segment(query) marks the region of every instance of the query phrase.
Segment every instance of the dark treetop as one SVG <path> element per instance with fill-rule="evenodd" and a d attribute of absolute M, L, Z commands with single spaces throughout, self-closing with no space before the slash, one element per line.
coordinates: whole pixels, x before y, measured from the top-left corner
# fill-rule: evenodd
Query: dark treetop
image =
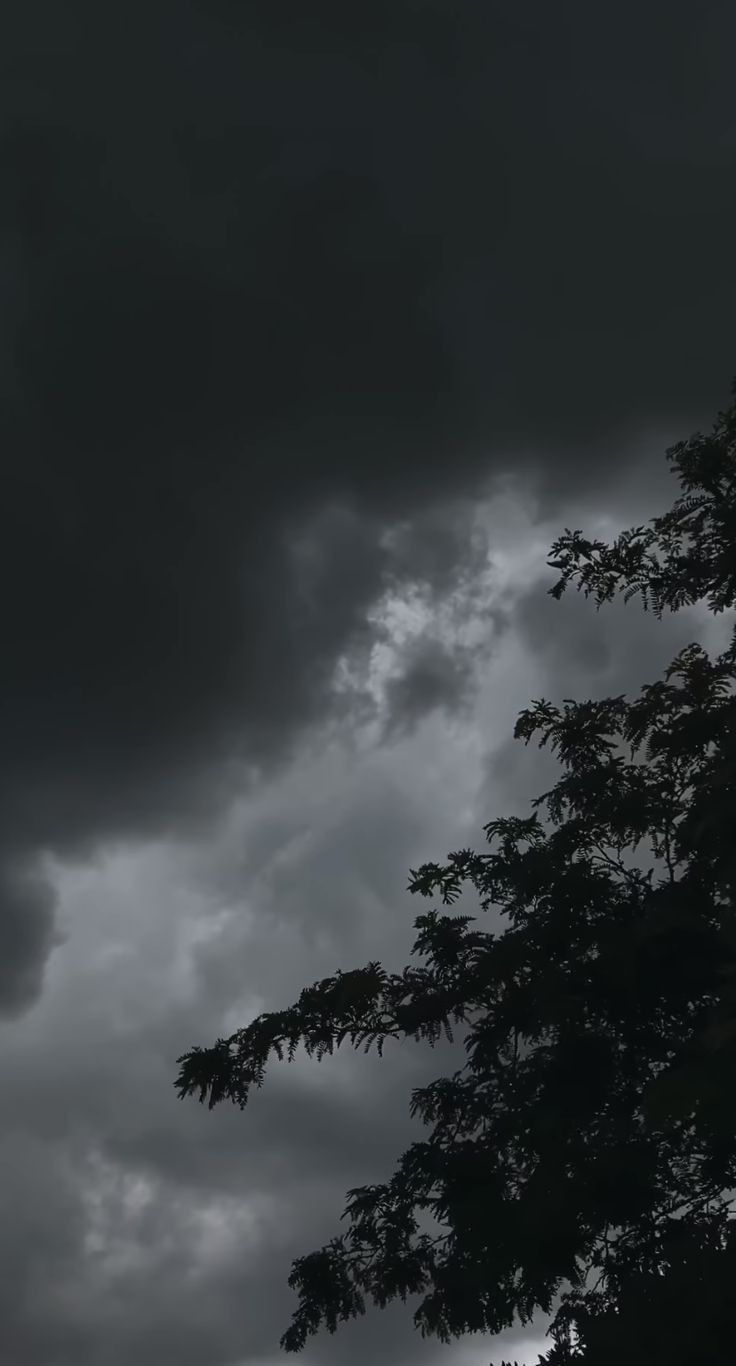
<path fill-rule="evenodd" d="M 346 1233 L 295 1263 L 289 1280 L 300 1301 L 281 1345 L 298 1352 L 310 1335 L 394 1299 L 419 1298 L 414 1320 L 421 1331 L 446 1341 L 469 1332 L 497 1333 L 540 1312 L 553 1315 L 548 1363 L 732 1363 L 736 1338 L 736 1247 L 729 1195 L 736 1185 L 736 926 L 733 909 L 736 874 L 736 633 L 728 648 L 714 660 L 695 642 L 635 698 L 533 703 L 517 720 L 516 736 L 553 749 L 562 771 L 554 787 L 533 803 L 531 815 L 490 821 L 485 852 L 462 850 L 411 873 L 410 890 L 450 906 L 468 886 L 505 927 L 493 934 L 469 916 L 431 910 L 417 918 L 416 963 L 393 975 L 376 962 L 307 987 L 292 1008 L 265 1014 L 210 1049 L 193 1048 L 180 1059 L 179 1093 L 244 1106 L 272 1056 L 292 1058 L 299 1044 L 320 1059 L 345 1041 L 367 1048 L 407 1036 L 430 1043 L 459 1029 L 468 1059 L 456 1073 L 413 1091 L 411 1106 L 427 1126 L 427 1138 L 408 1147 L 389 1182 L 349 1191 Z M 698 435 L 667 452 L 683 490 L 668 513 L 606 545 L 569 531 L 553 546 L 554 598 L 572 583 L 602 604 L 621 592 L 658 614 L 701 601 L 719 613 L 736 602 L 736 403 L 706 436 Z"/>

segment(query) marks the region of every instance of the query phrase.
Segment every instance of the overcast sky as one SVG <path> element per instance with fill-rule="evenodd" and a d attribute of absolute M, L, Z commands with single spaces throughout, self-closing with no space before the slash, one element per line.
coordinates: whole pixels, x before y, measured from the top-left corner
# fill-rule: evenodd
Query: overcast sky
<path fill-rule="evenodd" d="M 409 867 L 478 839 L 484 821 L 523 807 L 550 774 L 539 756 L 509 740 L 517 711 L 533 696 L 591 695 L 637 687 L 707 624 L 695 613 L 653 625 L 634 604 L 599 614 L 581 599 L 549 600 L 546 549 L 566 524 L 606 534 L 668 506 L 676 490 L 663 458 L 667 444 L 714 420 L 734 373 L 736 121 L 732 82 L 736 11 L 731 1 L 499 4 L 489 0 L 130 0 L 124 5 L 22 1 L 0 17 L 2 583 L 0 925 L 0 1355 L 11 1366 L 272 1366 L 294 1303 L 286 1284 L 291 1261 L 336 1232 L 347 1187 L 387 1177 L 410 1135 L 409 1089 L 457 1060 L 413 1047 L 276 1069 L 245 1115 L 177 1101 L 172 1085 L 179 1053 L 291 1000 L 306 982 L 374 958 L 401 967 L 419 907 L 405 892 Z M 401 1306 L 310 1343 L 304 1363 L 481 1366 L 495 1353 L 535 1361 L 544 1328 L 442 1349 L 419 1339 Z"/>

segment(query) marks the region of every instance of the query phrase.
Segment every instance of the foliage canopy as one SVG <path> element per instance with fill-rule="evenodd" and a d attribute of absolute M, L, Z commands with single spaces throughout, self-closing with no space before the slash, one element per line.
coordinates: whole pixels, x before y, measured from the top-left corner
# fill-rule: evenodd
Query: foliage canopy
<path fill-rule="evenodd" d="M 552 1316 L 549 1364 L 726 1363 L 736 1354 L 736 1244 L 730 1197 L 736 1185 L 736 803 L 736 633 L 716 659 L 692 643 L 635 699 L 536 701 L 518 719 L 515 735 L 553 749 L 561 767 L 559 781 L 532 804 L 531 815 L 490 821 L 483 852 L 463 849 L 411 872 L 410 890 L 450 908 L 467 887 L 501 920 L 500 932 L 481 929 L 470 916 L 432 909 L 416 919 L 415 962 L 393 975 L 376 962 L 307 987 L 292 1008 L 262 1015 L 213 1048 L 194 1048 L 180 1059 L 179 1094 L 244 1106 L 272 1056 L 292 1058 L 299 1045 L 320 1059 L 343 1043 L 381 1050 L 387 1039 L 410 1037 L 432 1044 L 459 1027 L 468 1057 L 458 1071 L 413 1091 L 411 1106 L 427 1127 L 427 1138 L 408 1147 L 389 1182 L 349 1191 L 346 1233 L 294 1264 L 290 1280 L 299 1304 L 281 1345 L 297 1352 L 311 1335 L 395 1299 L 418 1296 L 415 1325 L 445 1341 L 472 1332 L 496 1334 L 541 1312 Z M 601 603 L 638 594 L 655 615 L 701 601 L 718 613 L 736 604 L 736 402 L 707 436 L 697 435 L 667 452 L 683 490 L 668 513 L 605 544 L 568 530 L 554 545 L 550 564 L 561 573 L 552 597 L 573 585 Z"/>

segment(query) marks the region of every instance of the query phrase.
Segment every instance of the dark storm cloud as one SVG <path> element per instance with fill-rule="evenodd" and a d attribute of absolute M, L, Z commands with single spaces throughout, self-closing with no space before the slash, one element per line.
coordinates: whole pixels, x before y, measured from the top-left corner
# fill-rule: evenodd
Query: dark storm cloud
<path fill-rule="evenodd" d="M 36 870 L 8 856 L 0 866 L 0 1015 L 14 1015 L 24 1010 L 36 997 L 41 987 L 44 961 L 58 940 L 54 927 L 54 896 L 52 888 Z"/>
<path fill-rule="evenodd" d="M 628 604 L 619 598 L 597 610 L 593 601 L 573 591 L 564 595 L 558 604 L 548 596 L 550 578 L 544 577 L 522 596 L 517 605 L 514 621 L 524 642 L 542 664 L 557 696 L 585 696 L 591 688 L 596 695 L 637 694 L 644 683 L 656 681 L 670 660 L 692 640 L 701 638 L 705 614 L 699 609 L 684 609 L 658 620 L 651 612 L 644 612 L 638 599 Z"/>
<path fill-rule="evenodd" d="M 440 708 L 453 709 L 466 698 L 472 685 L 473 675 L 470 662 L 438 641 L 428 639 L 412 650 L 404 668 L 398 677 L 391 680 L 387 688 L 391 731 L 401 730 L 410 725 L 416 716 Z"/>
<path fill-rule="evenodd" d="M 212 807 L 225 792 L 224 761 L 272 762 L 328 704 L 331 669 L 395 567 L 381 537 L 385 527 L 462 494 L 512 460 L 538 477 L 544 497 L 612 479 L 634 433 L 710 419 L 730 380 L 733 291 L 731 228 L 735 198 L 730 58 L 736 21 L 731 5 L 620 7 L 606 15 L 584 3 L 520 10 L 490 3 L 262 4 L 133 3 L 116 12 L 87 2 L 63 8 L 29 1 L 3 16 L 0 149 L 5 203 L 0 259 L 3 293 L 0 383 L 5 477 L 0 554 L 3 586 L 2 843 L 9 857 L 120 833 L 156 830 Z M 329 525 L 318 541 L 312 594 L 304 599 L 304 559 L 293 550 L 328 508 L 347 509 L 349 536 Z M 43 914 L 25 925 L 21 980 L 31 983 L 50 942 Z M 423 669 L 411 695 L 431 706 L 451 682 Z"/>

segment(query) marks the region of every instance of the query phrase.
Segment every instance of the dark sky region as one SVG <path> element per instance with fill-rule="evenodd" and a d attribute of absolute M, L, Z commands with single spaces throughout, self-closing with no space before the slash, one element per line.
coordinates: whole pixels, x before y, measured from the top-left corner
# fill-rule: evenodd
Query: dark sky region
<path fill-rule="evenodd" d="M 2 593 L 0 732 L 0 1358 L 21 1366 L 272 1366 L 291 1310 L 289 1261 L 335 1231 L 346 1187 L 386 1176 L 409 1135 L 408 1090 L 449 1059 L 401 1048 L 381 1063 L 354 1056 L 277 1071 L 245 1116 L 179 1104 L 171 1085 L 178 1053 L 290 998 L 308 980 L 377 956 L 397 967 L 412 940 L 407 868 L 476 838 L 484 821 L 521 805 L 547 776 L 541 759 L 509 742 L 516 712 L 530 697 L 636 688 L 704 625 L 692 615 L 653 625 L 633 606 L 598 616 L 582 600 L 549 601 L 546 547 L 566 523 L 610 531 L 670 503 L 664 447 L 713 419 L 736 372 L 734 234 L 736 199 L 735 9 L 732 3 L 498 4 L 490 0 L 231 0 L 53 4 L 23 0 L 0 17 Z M 310 1345 L 305 1365 L 426 1361 L 481 1366 L 499 1346 L 471 1340 L 443 1350 L 420 1340 L 399 1308 Z M 506 1352 L 533 1361 L 543 1325 L 511 1335 Z"/>

